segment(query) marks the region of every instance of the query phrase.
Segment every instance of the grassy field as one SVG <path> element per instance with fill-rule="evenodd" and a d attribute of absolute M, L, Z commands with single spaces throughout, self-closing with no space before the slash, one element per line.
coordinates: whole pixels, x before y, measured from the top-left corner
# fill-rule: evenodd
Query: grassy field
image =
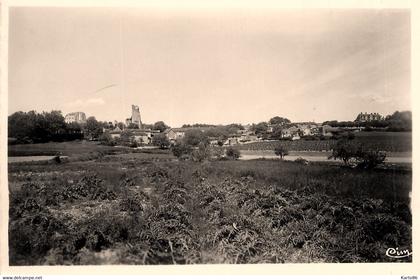
<path fill-rule="evenodd" d="M 122 155 L 115 160 L 130 160 L 130 158 L 140 158 L 154 160 L 159 160 L 157 159 L 166 160 L 164 159 L 170 160 L 175 158 L 170 152 L 169 150 L 149 149 L 142 150 L 125 147 L 114 147 L 101 145 L 95 142 L 87 141 L 73 141 L 69 142 L 56 142 L 33 144 L 9 145 L 8 148 L 8 156 L 13 157 L 49 156 L 61 155 L 62 156 L 68 157 L 69 161 L 75 162 L 80 161 L 93 160 L 107 156 L 108 160 L 112 160 L 112 155 Z"/>
<path fill-rule="evenodd" d="M 360 142 L 369 147 L 376 148 L 383 151 L 392 152 L 408 152 L 412 151 L 412 136 L 411 132 L 377 132 L 361 132 L 355 133 L 355 141 Z M 280 143 L 290 151 L 328 151 L 330 148 L 337 140 L 330 139 L 328 140 L 313 140 L 279 141 L 261 142 L 238 145 L 241 150 L 273 150 L 276 144 Z"/>
<path fill-rule="evenodd" d="M 344 168 L 326 163 L 313 163 L 306 165 L 275 160 L 215 161 L 201 163 L 173 161 L 172 155 L 154 152 L 146 153 L 104 155 L 93 160 L 75 160 L 59 164 L 53 163 L 9 164 L 10 217 L 9 222 L 10 265 L 87 264 L 165 264 L 232 263 L 378 262 L 411 261 L 411 257 L 397 260 L 385 257 L 387 247 L 411 248 L 411 213 L 408 205 L 412 174 L 410 170 L 392 169 L 365 171 Z"/>
<path fill-rule="evenodd" d="M 48 156 L 53 156 L 59 154 L 64 156 L 75 157 L 84 154 L 94 153 L 111 154 L 121 152 L 125 152 L 129 150 L 127 148 L 119 147 L 114 147 L 99 145 L 97 143 L 89 141 L 73 141 L 69 142 L 54 142 L 46 143 L 30 144 L 8 145 L 8 156 L 39 156 L 43 155 Z"/>

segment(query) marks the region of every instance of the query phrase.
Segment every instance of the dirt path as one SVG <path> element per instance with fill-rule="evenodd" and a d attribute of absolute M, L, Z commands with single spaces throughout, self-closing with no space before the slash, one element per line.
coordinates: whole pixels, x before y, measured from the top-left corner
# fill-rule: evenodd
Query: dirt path
<path fill-rule="evenodd" d="M 283 158 L 286 160 L 293 161 L 300 157 L 304 158 L 309 161 L 316 162 L 326 162 L 326 161 L 330 162 L 339 161 L 332 159 L 328 159 L 328 156 L 332 154 L 329 152 L 316 152 L 294 151 L 290 151 L 288 155 Z M 279 157 L 274 154 L 274 151 L 266 150 L 252 151 L 242 150 L 240 160 L 248 160 L 264 158 L 269 159 L 275 159 Z M 386 158 L 386 162 L 391 163 L 411 163 L 412 161 L 411 153 L 390 153 Z"/>

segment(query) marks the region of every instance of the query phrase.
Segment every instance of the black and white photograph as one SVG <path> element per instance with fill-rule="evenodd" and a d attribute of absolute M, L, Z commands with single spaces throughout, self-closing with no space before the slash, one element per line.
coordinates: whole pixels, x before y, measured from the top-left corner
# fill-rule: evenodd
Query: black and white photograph
<path fill-rule="evenodd" d="M 148 5 L 140 7 L 79 6 L 8 6 L 7 107 L 7 137 L 7 174 L 5 191 L 8 201 L 7 244 L 9 266 L 193 265 L 378 263 L 413 263 L 412 150 L 412 63 L 411 10 L 402 8 L 370 9 L 312 8 L 308 7 L 285 9 L 240 7 L 158 6 Z"/>

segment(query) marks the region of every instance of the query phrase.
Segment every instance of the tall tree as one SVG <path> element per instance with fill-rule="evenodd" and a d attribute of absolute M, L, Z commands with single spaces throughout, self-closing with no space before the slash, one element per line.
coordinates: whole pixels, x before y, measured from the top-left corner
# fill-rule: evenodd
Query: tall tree
<path fill-rule="evenodd" d="M 158 133 L 160 134 L 156 134 L 153 136 L 152 143 L 156 146 L 157 146 L 161 149 L 165 149 L 169 147 L 170 145 L 170 143 L 168 139 L 164 133 Z"/>
<path fill-rule="evenodd" d="M 164 121 L 159 121 L 157 122 L 153 125 L 153 129 L 156 130 L 160 130 L 158 131 L 163 132 L 168 128 L 170 127 L 163 122 Z"/>
<path fill-rule="evenodd" d="M 102 133 L 102 128 L 100 124 L 96 119 L 96 118 L 92 116 L 88 118 L 86 122 L 86 133 L 89 137 L 94 139 L 99 138 L 99 137 Z"/>
<path fill-rule="evenodd" d="M 185 144 L 193 146 L 196 146 L 201 143 L 206 143 L 208 142 L 208 138 L 201 130 L 197 129 L 190 129 L 186 131 L 183 140 Z"/>
<path fill-rule="evenodd" d="M 289 119 L 277 116 L 274 117 L 269 120 L 269 123 L 272 125 L 277 125 L 282 126 L 288 124 L 292 123 L 291 122 Z"/>
<path fill-rule="evenodd" d="M 266 133 L 268 129 L 268 124 L 265 122 L 261 122 L 257 124 L 253 124 L 251 128 L 252 131 L 254 131 L 254 133 L 258 135 Z"/>

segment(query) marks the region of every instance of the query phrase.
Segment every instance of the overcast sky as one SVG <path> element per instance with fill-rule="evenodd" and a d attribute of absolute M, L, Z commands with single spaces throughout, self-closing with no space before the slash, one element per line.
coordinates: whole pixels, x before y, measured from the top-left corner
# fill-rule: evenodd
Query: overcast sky
<path fill-rule="evenodd" d="M 130 116 L 132 104 L 139 105 L 143 122 L 151 123 L 161 119 L 173 127 L 188 123 L 250 123 L 268 120 L 277 115 L 296 121 L 353 120 L 359 112 L 378 112 L 385 115 L 397 110 L 411 109 L 410 96 L 410 13 L 403 10 L 220 10 L 186 10 L 94 8 L 24 8 L 10 8 L 9 57 L 9 112 L 34 110 L 41 111 L 60 110 L 64 113 L 81 111 L 100 120 L 121 121 Z"/>

